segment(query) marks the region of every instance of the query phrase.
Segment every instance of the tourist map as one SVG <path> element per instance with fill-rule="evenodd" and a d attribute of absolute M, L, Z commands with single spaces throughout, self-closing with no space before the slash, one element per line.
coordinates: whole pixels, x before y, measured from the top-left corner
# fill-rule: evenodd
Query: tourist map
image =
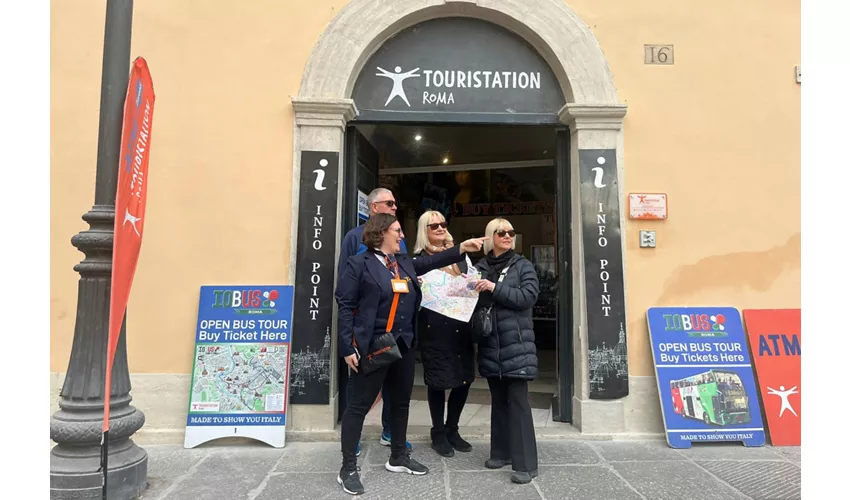
<path fill-rule="evenodd" d="M 231 413 L 244 412 L 283 412 L 286 398 L 286 367 L 289 344 L 201 344 L 196 346 L 196 359 L 190 405 L 190 411 Z"/>
<path fill-rule="evenodd" d="M 466 322 L 470 320 L 478 300 L 478 292 L 473 289 L 475 281 L 480 280 L 480 274 L 467 258 L 469 272 L 465 275 L 455 277 L 439 269 L 429 272 L 421 277 L 422 300 L 421 307 L 434 311 L 459 321 Z"/>

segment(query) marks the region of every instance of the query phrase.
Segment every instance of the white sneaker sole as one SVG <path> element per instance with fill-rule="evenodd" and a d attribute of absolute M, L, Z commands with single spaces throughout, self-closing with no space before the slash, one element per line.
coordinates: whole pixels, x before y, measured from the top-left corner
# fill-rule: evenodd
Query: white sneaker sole
<path fill-rule="evenodd" d="M 360 495 L 361 493 L 354 492 L 349 490 L 345 488 L 342 478 L 338 474 L 337 480 L 338 484 L 342 487 L 343 491 L 351 495 Z"/>
<path fill-rule="evenodd" d="M 385 465 L 386 470 L 397 473 L 405 473 L 413 475 L 425 475 L 429 471 L 420 472 L 414 471 L 404 466 L 392 466 L 388 461 Z"/>
<path fill-rule="evenodd" d="M 389 447 L 390 445 L 391 447 L 391 441 L 387 441 L 382 436 L 379 441 L 381 445 Z"/>

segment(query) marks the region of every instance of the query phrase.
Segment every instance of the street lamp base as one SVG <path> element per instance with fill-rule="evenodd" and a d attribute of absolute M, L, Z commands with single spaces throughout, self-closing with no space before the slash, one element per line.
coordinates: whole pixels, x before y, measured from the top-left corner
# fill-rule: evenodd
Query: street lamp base
<path fill-rule="evenodd" d="M 67 408 L 55 413 L 51 421 L 51 437 L 57 444 L 50 452 L 50 499 L 102 499 L 103 475 L 101 469 L 101 449 L 100 444 L 102 411 L 76 409 L 73 401 L 65 401 Z M 129 396 L 118 398 L 122 406 L 114 410 L 110 423 L 110 432 L 108 466 L 108 500 L 135 500 L 147 489 L 147 471 L 148 459 L 146 451 L 134 443 L 129 437 L 142 426 L 145 418 L 142 412 L 127 404 Z"/>
<path fill-rule="evenodd" d="M 102 499 L 103 474 L 98 471 L 100 467 L 100 446 L 77 447 L 58 444 L 51 450 L 50 461 L 50 499 Z M 110 442 L 108 481 L 108 500 L 135 500 L 147 489 L 147 471 L 148 459 L 146 451 L 139 447 L 131 440 L 126 438 L 118 442 Z"/>

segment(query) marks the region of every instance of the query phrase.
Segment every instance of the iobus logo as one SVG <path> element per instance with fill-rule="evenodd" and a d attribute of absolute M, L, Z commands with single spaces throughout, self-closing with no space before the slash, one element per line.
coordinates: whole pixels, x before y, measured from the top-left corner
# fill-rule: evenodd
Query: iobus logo
<path fill-rule="evenodd" d="M 279 296 L 279 292 L 275 290 L 263 292 L 259 290 L 214 290 L 214 295 L 215 299 L 212 308 L 232 308 L 236 314 L 273 314 L 277 312 L 275 308 L 275 301 Z"/>
<path fill-rule="evenodd" d="M 725 330 L 725 317 L 721 314 L 716 315 L 698 314 L 665 314 L 663 316 L 666 322 L 665 331 L 685 331 L 691 337 L 725 337 L 729 335 Z"/>

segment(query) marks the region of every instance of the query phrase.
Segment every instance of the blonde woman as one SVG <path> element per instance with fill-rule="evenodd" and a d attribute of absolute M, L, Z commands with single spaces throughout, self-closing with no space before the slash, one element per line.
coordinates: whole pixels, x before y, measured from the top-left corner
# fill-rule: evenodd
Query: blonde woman
<path fill-rule="evenodd" d="M 484 249 L 486 256 L 475 265 L 481 271 L 482 279 L 477 282 L 476 289 L 480 292 L 478 307 L 492 306 L 493 332 L 478 342 L 479 373 L 487 379 L 491 394 L 491 444 L 490 459 L 485 462 L 486 468 L 497 469 L 510 464 L 513 470 L 510 481 L 521 484 L 529 483 L 538 473 L 537 448 L 531 410 L 528 400 L 528 381 L 536 378 L 538 366 L 532 317 L 532 308 L 537 299 L 539 291 L 538 277 L 532 264 L 522 256 L 514 253 L 516 231 L 506 219 L 496 218 L 486 225 Z"/>
<path fill-rule="evenodd" d="M 419 312 L 418 327 L 425 383 L 428 388 L 428 401 L 432 422 L 431 435 L 432 447 L 440 456 L 453 457 L 454 451 L 471 452 L 472 446 L 459 435 L 459 421 L 469 393 L 470 384 L 474 381 L 474 351 L 469 323 L 464 323 L 424 308 Z M 453 247 L 453 240 L 444 216 L 438 211 L 427 211 L 419 218 L 414 253 L 415 257 L 426 255 L 434 255 Z M 468 271 L 467 262 L 461 261 L 441 269 L 451 276 L 458 276 Z M 446 409 L 446 390 L 450 390 L 447 414 Z"/>

